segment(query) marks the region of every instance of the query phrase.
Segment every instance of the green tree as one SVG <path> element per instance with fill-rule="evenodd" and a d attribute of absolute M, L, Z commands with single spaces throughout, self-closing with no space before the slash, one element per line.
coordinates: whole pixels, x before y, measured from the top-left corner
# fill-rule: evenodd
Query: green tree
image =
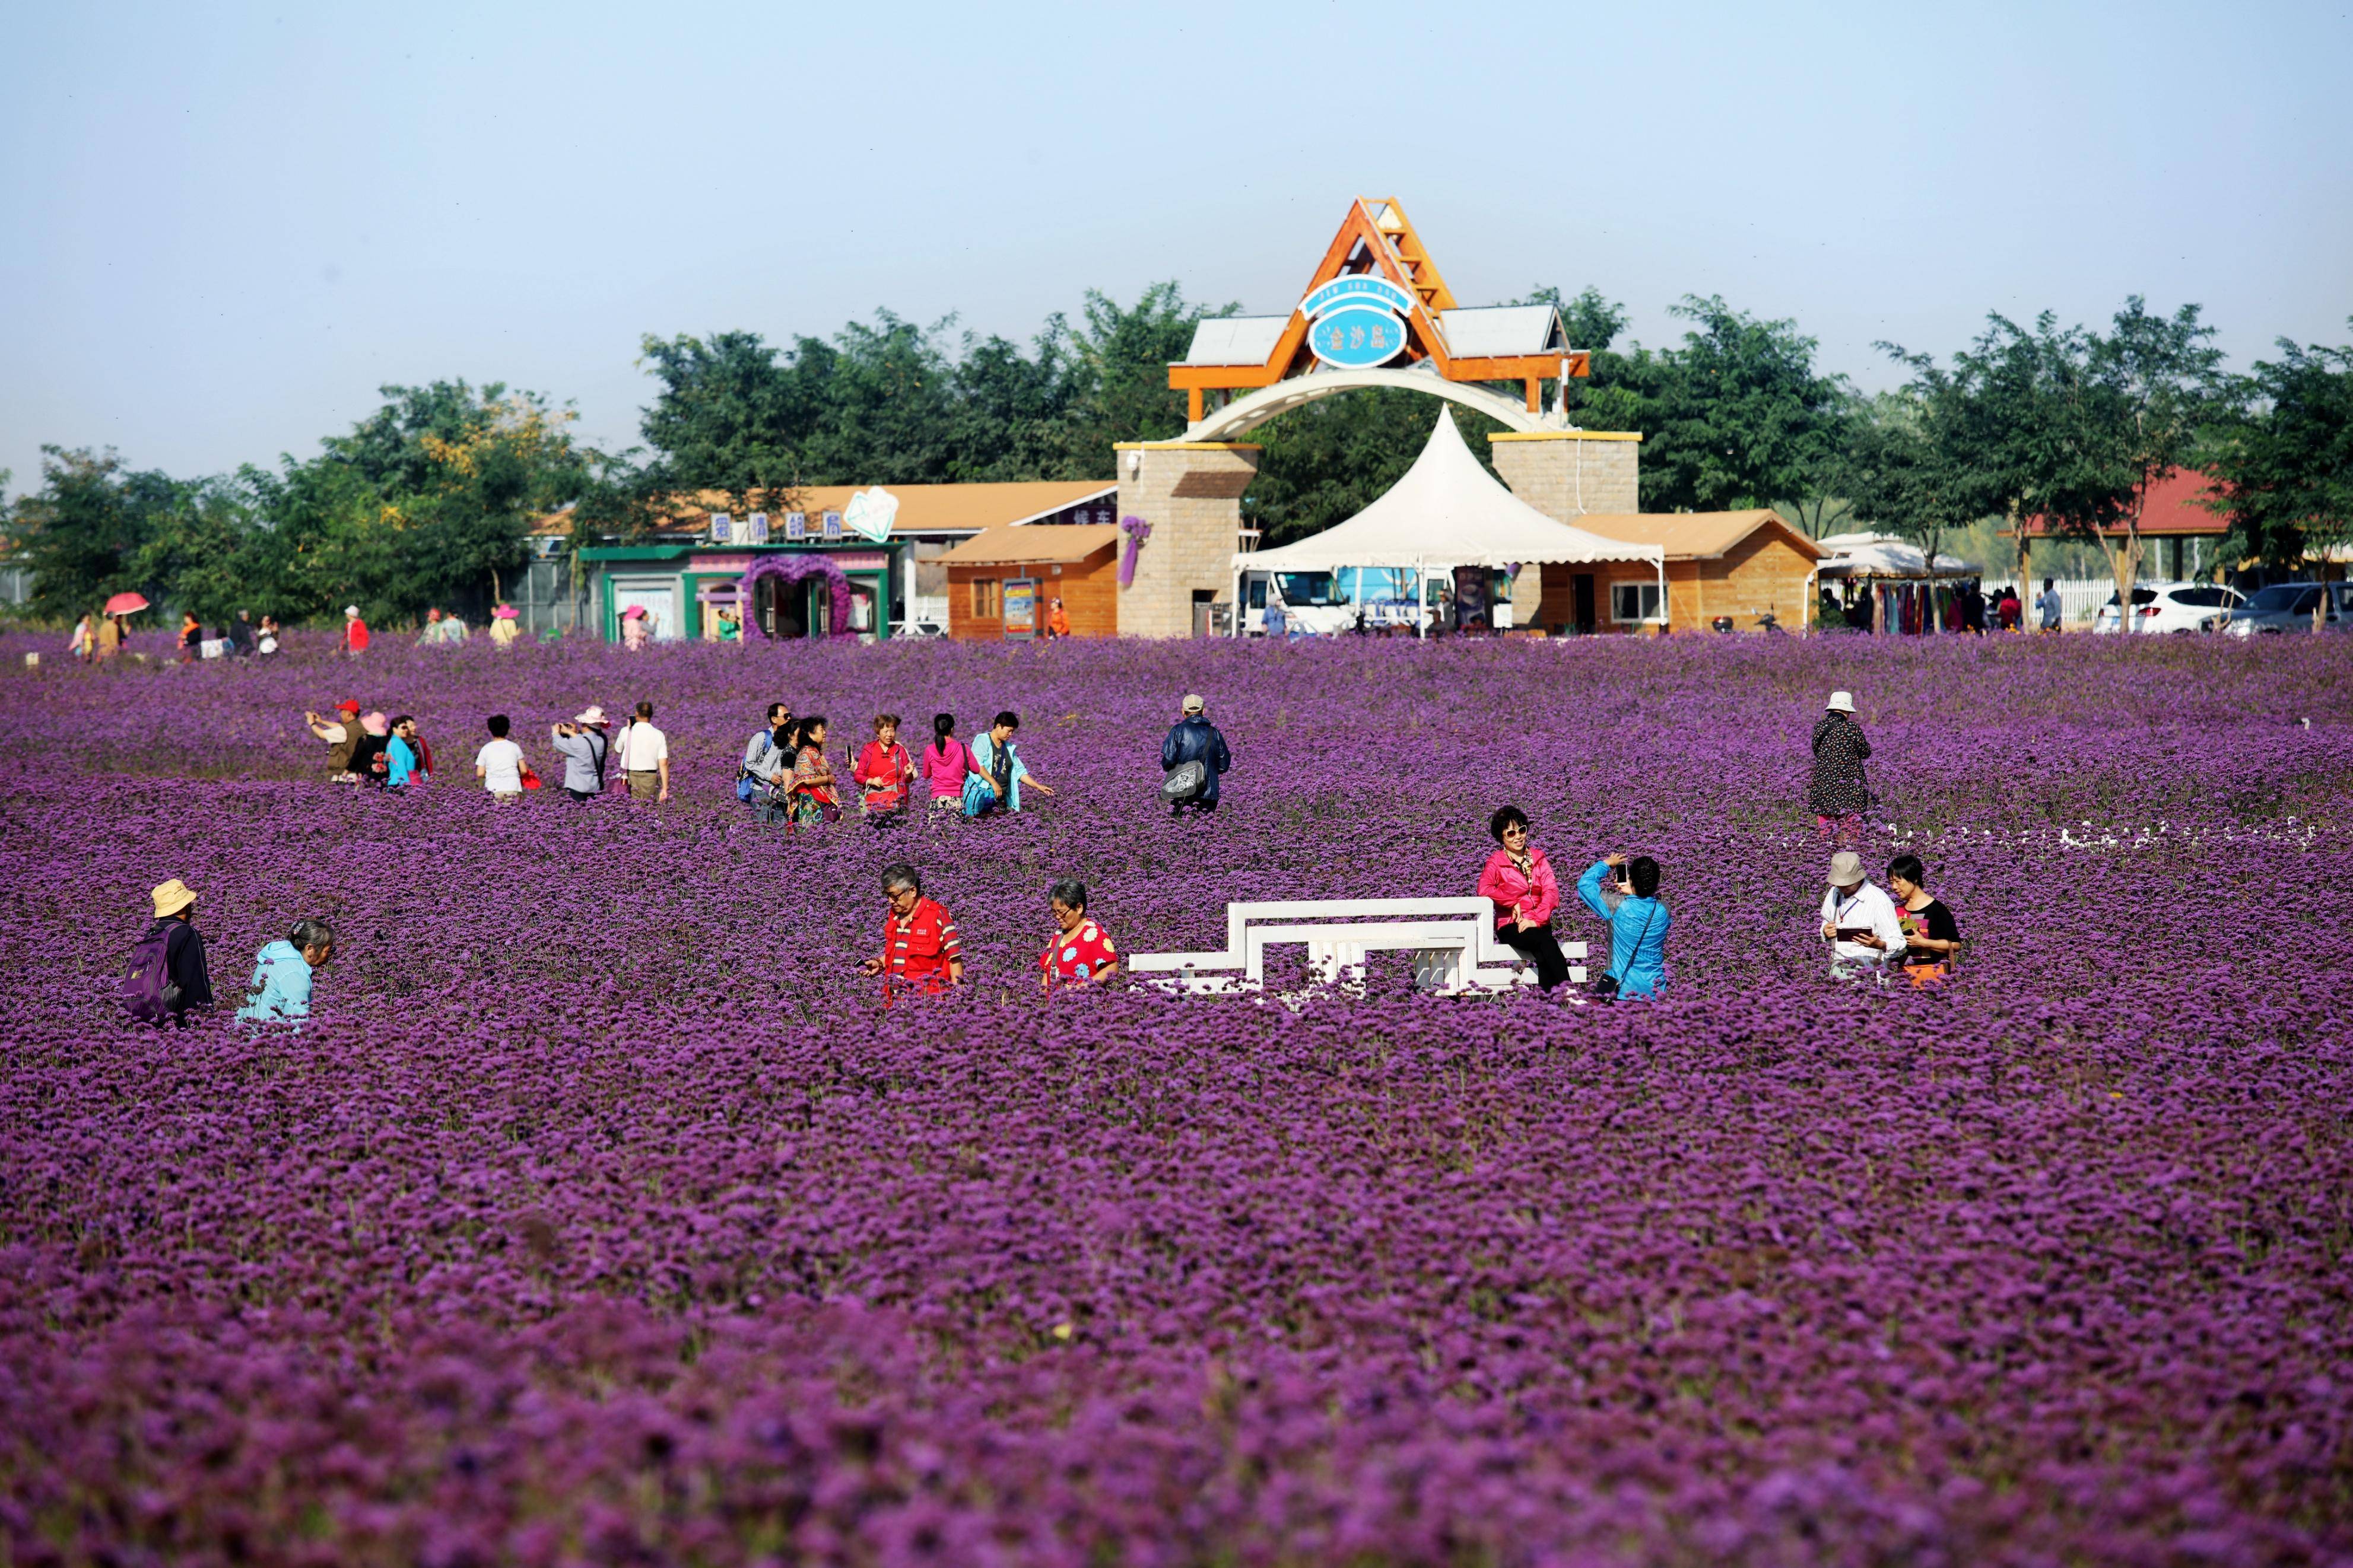
<path fill-rule="evenodd" d="M 2129 605 L 2146 552 L 2140 531 L 2150 488 L 2177 468 L 2198 466 L 2205 426 L 2229 411 L 2220 351 L 2211 345 L 2213 330 L 2200 321 L 2200 306 L 2184 305 L 2169 317 L 2149 313 L 2141 296 L 2130 296 L 2105 335 L 2086 332 L 2068 341 L 2070 352 L 2052 354 L 2046 362 L 2050 434 L 2037 442 L 2051 489 L 2044 514 L 2061 535 L 2085 539 L 2098 545 L 2110 564 L 2120 605 Z"/>
<path fill-rule="evenodd" d="M 2218 507 L 2232 527 L 2228 546 L 2247 557 L 2292 567 L 2319 556 L 2325 581 L 2330 552 L 2353 542 L 2353 348 L 2305 347 L 2282 338 L 2277 360 L 2259 361 L 2233 390 L 2236 407 L 2224 423 L 2208 468 L 2221 495 Z"/>
<path fill-rule="evenodd" d="M 34 573 L 32 604 L 41 614 L 75 619 L 117 592 L 138 591 L 159 607 L 174 602 L 174 584 L 163 572 L 169 559 L 148 547 L 166 529 L 165 516 L 185 504 L 186 485 L 159 471 L 129 471 L 115 453 L 44 446 L 41 489 L 18 500 L 13 510 L 24 558 Z"/>
<path fill-rule="evenodd" d="M 1965 408 L 1966 390 L 1931 364 L 1912 384 L 1863 404 L 1848 428 L 1841 478 L 1855 515 L 1879 530 L 1915 542 L 1932 564 L 1947 535 L 1966 530 L 1985 514 L 1987 489 L 1957 428 Z"/>

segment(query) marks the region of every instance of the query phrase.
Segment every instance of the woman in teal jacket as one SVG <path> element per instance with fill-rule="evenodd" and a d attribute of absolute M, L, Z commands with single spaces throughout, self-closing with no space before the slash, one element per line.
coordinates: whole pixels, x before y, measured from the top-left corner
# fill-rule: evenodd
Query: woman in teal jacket
<path fill-rule="evenodd" d="M 1597 861 L 1581 876 L 1577 889 L 1585 906 L 1611 927 L 1609 971 L 1621 997 L 1657 997 L 1667 982 L 1664 951 L 1672 919 L 1669 909 L 1656 897 L 1661 868 L 1648 856 L 1630 859 L 1622 854 L 1610 854 Z M 1623 880 L 1612 875 L 1622 868 Z"/>
<path fill-rule="evenodd" d="M 288 940 L 272 942 L 261 949 L 248 989 L 248 1004 L 236 1016 L 248 1022 L 300 1022 L 308 1016 L 314 969 L 327 962 L 333 952 L 333 937 L 327 921 L 316 919 L 297 921 Z"/>
<path fill-rule="evenodd" d="M 1008 710 L 997 715 L 990 729 L 973 744 L 971 750 L 976 770 L 964 779 L 964 810 L 967 816 L 976 817 L 1007 811 L 1020 812 L 1025 787 L 1050 797 L 1056 792 L 1032 774 L 1016 749 L 1013 737 L 1018 726 L 1018 715 Z"/>

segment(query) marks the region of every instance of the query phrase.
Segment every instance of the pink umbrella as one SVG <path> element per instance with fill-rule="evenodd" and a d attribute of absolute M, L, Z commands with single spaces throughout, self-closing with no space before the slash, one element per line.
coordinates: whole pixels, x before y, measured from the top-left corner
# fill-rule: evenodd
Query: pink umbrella
<path fill-rule="evenodd" d="M 150 607 L 149 603 L 142 595 L 135 592 L 126 592 L 114 595 L 106 602 L 104 613 L 110 616 L 132 613 L 144 610 Z"/>

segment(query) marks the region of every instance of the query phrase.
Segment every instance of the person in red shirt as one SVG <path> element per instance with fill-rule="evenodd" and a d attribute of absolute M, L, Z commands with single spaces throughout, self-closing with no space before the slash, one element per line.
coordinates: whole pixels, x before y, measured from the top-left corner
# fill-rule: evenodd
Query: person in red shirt
<path fill-rule="evenodd" d="M 959 937 L 953 917 L 937 902 L 922 896 L 920 876 L 911 865 L 895 864 L 886 868 L 881 877 L 888 902 L 881 955 L 863 961 L 862 973 L 883 977 L 883 998 L 886 1008 L 897 989 L 923 994 L 939 994 L 962 981 L 964 966 Z"/>
<path fill-rule="evenodd" d="M 873 720 L 874 738 L 857 756 L 852 773 L 862 792 L 862 809 L 868 820 L 878 827 L 902 818 L 909 800 L 909 786 L 917 775 L 911 754 L 895 739 L 901 721 L 896 714 L 883 713 Z"/>
<path fill-rule="evenodd" d="M 357 655 L 366 651 L 370 641 L 370 632 L 361 616 L 357 604 L 345 606 L 346 624 L 343 645 L 348 655 Z"/>
<path fill-rule="evenodd" d="M 1529 818 L 1515 806 L 1506 805 L 1491 816 L 1490 830 L 1499 846 L 1483 868 L 1476 890 L 1494 906 L 1495 937 L 1535 965 L 1540 988 L 1547 993 L 1568 978 L 1569 966 L 1556 942 L 1552 922 L 1560 898 L 1557 879 L 1544 852 L 1531 843 Z"/>
<path fill-rule="evenodd" d="M 1050 993 L 1057 984 L 1074 985 L 1104 982 L 1115 976 L 1117 970 L 1116 948 L 1112 940 L 1086 912 L 1088 897 L 1084 884 L 1075 879 L 1059 879 L 1050 890 L 1050 906 L 1059 931 L 1039 958 L 1043 989 Z"/>

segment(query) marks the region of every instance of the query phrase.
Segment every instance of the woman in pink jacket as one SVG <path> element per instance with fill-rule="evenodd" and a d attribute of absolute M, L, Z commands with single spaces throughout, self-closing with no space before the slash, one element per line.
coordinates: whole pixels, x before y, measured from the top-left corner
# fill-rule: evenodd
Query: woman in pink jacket
<path fill-rule="evenodd" d="M 1495 905 L 1496 937 L 1535 965 L 1540 987 L 1547 993 L 1568 978 L 1568 966 L 1552 930 L 1552 917 L 1559 900 L 1559 886 L 1546 854 L 1530 842 L 1529 818 L 1515 806 L 1505 805 L 1492 816 L 1489 829 L 1500 847 L 1484 864 L 1477 891 Z"/>
<path fill-rule="evenodd" d="M 934 719 L 934 739 L 922 752 L 919 766 L 921 777 L 929 786 L 929 796 L 934 812 L 962 809 L 965 777 L 977 770 L 968 745 L 955 737 L 955 716 L 942 712 Z"/>

